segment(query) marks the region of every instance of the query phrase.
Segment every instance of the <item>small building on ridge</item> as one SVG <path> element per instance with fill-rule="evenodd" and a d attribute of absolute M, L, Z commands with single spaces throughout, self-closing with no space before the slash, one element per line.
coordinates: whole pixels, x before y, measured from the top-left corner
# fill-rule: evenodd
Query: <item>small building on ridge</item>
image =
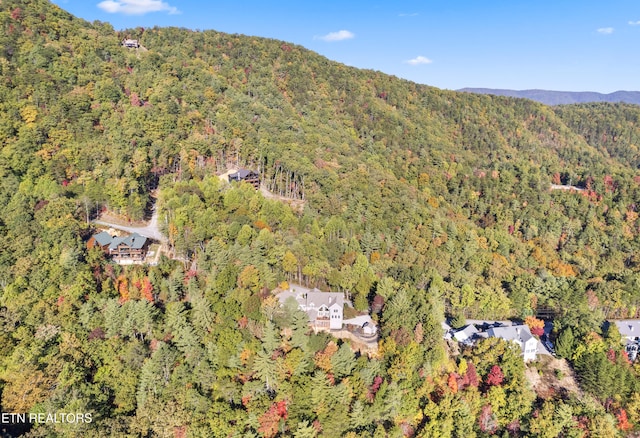
<path fill-rule="evenodd" d="M 229 182 L 239 182 L 244 181 L 252 185 L 256 189 L 258 189 L 260 185 L 260 178 L 258 173 L 254 171 L 245 169 L 241 169 L 234 173 L 229 174 L 228 178 Z"/>
<path fill-rule="evenodd" d="M 293 297 L 297 302 L 300 309 L 307 313 L 310 324 L 316 330 L 338 330 L 343 328 L 344 293 L 340 292 L 322 292 L 317 289 L 307 292 L 297 292 L 289 290 L 282 292 L 276 296 L 283 305 L 287 299 Z"/>

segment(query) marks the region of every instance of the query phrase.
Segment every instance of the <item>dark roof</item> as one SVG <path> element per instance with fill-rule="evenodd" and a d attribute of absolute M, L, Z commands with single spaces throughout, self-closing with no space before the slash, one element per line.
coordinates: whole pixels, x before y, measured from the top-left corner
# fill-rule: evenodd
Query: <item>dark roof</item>
<path fill-rule="evenodd" d="M 230 178 L 235 179 L 244 179 L 252 175 L 257 175 L 257 173 L 251 170 L 245 169 L 241 169 L 237 172 L 229 175 Z"/>
<path fill-rule="evenodd" d="M 115 250 L 121 243 L 133 249 L 140 249 L 146 244 L 147 238 L 138 234 L 139 233 L 134 233 L 130 235 L 125 237 L 114 237 L 108 249 Z"/>
<path fill-rule="evenodd" d="M 108 232 L 104 231 L 101 232 L 92 236 L 94 239 L 98 244 L 98 245 L 103 246 L 107 245 L 111 243 L 113 238 Z"/>

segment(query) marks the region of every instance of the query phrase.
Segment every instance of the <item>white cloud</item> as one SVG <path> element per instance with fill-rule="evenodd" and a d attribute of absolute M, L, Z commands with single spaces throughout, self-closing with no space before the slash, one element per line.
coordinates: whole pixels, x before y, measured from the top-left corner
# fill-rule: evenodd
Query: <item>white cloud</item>
<path fill-rule="evenodd" d="M 142 15 L 153 12 L 162 12 L 166 11 L 170 14 L 179 14 L 180 12 L 177 8 L 169 5 L 168 3 L 161 0 L 105 0 L 97 4 L 97 7 L 109 13 L 121 13 L 127 15 Z"/>
<path fill-rule="evenodd" d="M 632 26 L 640 26 L 640 20 L 636 21 L 629 21 L 628 24 Z"/>
<path fill-rule="evenodd" d="M 317 36 L 313 39 L 319 39 L 328 42 L 334 42 L 341 41 L 354 38 L 355 34 L 347 30 L 341 30 L 336 32 L 332 32 L 326 35 L 322 36 Z"/>
<path fill-rule="evenodd" d="M 597 29 L 597 32 L 600 34 L 605 35 L 609 35 L 613 33 L 614 32 L 614 28 L 610 27 L 604 27 L 606 28 L 601 28 Z"/>
<path fill-rule="evenodd" d="M 433 61 L 423 56 L 416 56 L 418 57 L 405 61 L 407 64 L 414 65 L 421 65 L 433 63 L 431 62 Z"/>

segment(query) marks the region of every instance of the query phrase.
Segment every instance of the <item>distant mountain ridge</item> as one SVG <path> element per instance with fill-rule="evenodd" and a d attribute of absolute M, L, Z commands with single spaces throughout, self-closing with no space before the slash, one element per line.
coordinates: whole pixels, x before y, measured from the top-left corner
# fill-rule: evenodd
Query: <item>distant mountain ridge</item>
<path fill-rule="evenodd" d="M 489 94 L 530 99 L 548 105 L 556 105 L 601 102 L 619 103 L 618 102 L 640 105 L 640 91 L 617 91 L 612 93 L 606 94 L 595 92 L 577 92 L 538 90 L 540 89 L 523 90 L 491 89 L 486 88 L 463 88 L 456 91 L 483 94 Z"/>

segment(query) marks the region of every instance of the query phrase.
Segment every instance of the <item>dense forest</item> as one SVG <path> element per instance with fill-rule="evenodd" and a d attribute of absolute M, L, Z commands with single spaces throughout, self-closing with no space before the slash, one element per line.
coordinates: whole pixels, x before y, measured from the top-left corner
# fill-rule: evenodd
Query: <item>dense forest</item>
<path fill-rule="evenodd" d="M 336 63 L 294 44 L 256 37 L 172 28 L 114 30 L 110 24 L 79 20 L 45 0 L 0 0 L 0 411 L 7 413 L 92 413 L 91 423 L 0 424 L 4 436 L 331 437 L 618 437 L 640 432 L 640 369 L 629 361 L 619 334 L 605 320 L 640 317 L 640 106 L 617 104 L 590 104 L 550 107 L 523 99 L 451 92 Z M 525 318 L 543 314 L 553 322 L 556 351 L 577 372 L 579 391 L 534 392 L 526 373 L 540 365 L 524 364 L 515 346 L 496 339 L 483 340 L 474 348 L 460 348 L 444 341 L 441 324 L 446 318 L 457 328 L 470 319 Z M 377 354 L 361 354 L 346 341 L 309 330 L 306 314 L 291 306 L 280 307 L 272 292 L 289 283 L 348 293 L 356 311 L 369 312 L 381 328 Z M 96 248 L 86 248 L 96 213 L 106 210 L 137 222 L 145 218 L 155 197 L 172 258 L 163 257 L 157 265 L 118 266 Z M 257 170 L 270 193 L 298 202 L 294 205 L 264 196 L 248 184 L 227 184 L 217 176 L 234 166 Z M 140 40 L 140 49 L 122 47 L 124 38 Z M 551 190 L 552 185 L 574 186 L 575 190 Z"/>

